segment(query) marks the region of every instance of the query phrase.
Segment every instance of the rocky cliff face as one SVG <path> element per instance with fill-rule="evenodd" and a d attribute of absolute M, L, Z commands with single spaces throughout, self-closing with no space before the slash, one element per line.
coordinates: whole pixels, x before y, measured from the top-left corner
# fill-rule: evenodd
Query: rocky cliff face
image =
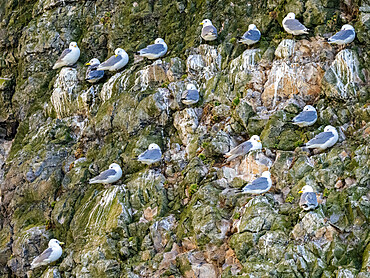
<path fill-rule="evenodd" d="M 369 145 L 369 45 L 370 7 L 367 1 L 312 0 L 306 1 L 145 1 L 12 0 L 0 2 L 0 185 L 0 277 L 346 277 L 369 277 L 370 266 L 369 221 L 370 210 Z M 130 62 L 122 72 L 107 75 L 99 84 L 92 86 L 84 81 L 84 63 L 94 56 L 103 61 L 119 45 L 130 54 Z M 335 126 L 340 134 L 339 142 L 330 149 L 318 154 L 310 154 L 298 147 L 322 130 L 328 124 Z M 30 271 L 30 263 L 53 237 L 66 242 L 63 256 L 56 264 Z M 225 165 L 222 155 L 254 134 L 260 135 L 265 149 Z M 165 58 L 154 62 L 138 61 L 132 53 L 161 36 L 170 47 Z M 242 195 L 236 190 L 259 175 L 270 168 L 274 184 L 270 192 L 262 196 Z M 357 31 L 357 39 L 345 51 L 329 45 L 324 40 L 350 21 Z M 123 179 L 111 186 L 89 185 L 88 180 L 113 162 L 119 163 L 123 170 Z M 70 41 L 77 41 L 81 49 L 81 56 L 76 68 L 51 69 L 54 62 Z M 282 17 L 293 11 L 311 31 L 310 36 L 288 39 L 281 26 Z M 313 186 L 321 195 L 320 205 L 315 211 L 305 212 L 298 207 L 298 191 L 306 184 Z M 159 144 L 165 156 L 159 166 L 148 167 L 132 160 L 151 143 Z M 299 128 L 289 122 L 305 104 L 313 104 L 318 110 L 319 119 L 313 127 Z M 236 37 L 244 32 L 250 23 L 255 23 L 262 32 L 262 40 L 251 50 L 236 43 Z M 219 31 L 219 41 L 200 45 L 198 23 L 210 17 Z M 196 83 L 201 93 L 201 102 L 194 106 L 184 106 L 180 100 L 188 82 Z"/>

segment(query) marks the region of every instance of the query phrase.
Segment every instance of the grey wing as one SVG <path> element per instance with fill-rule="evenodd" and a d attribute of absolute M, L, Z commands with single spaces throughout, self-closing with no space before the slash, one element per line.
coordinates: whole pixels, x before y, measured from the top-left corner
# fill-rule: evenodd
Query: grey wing
<path fill-rule="evenodd" d="M 154 54 L 158 54 L 164 51 L 165 49 L 165 47 L 161 44 L 153 44 L 146 47 L 147 48 L 142 49 L 139 51 L 141 55 L 146 54 L 150 54 L 148 53 Z"/>
<path fill-rule="evenodd" d="M 336 34 L 329 38 L 329 41 L 338 41 L 336 40 L 340 41 L 345 40 L 354 35 L 354 31 L 352 30 L 342 30 L 336 33 Z"/>
<path fill-rule="evenodd" d="M 285 26 L 289 29 L 293 31 L 294 30 L 306 30 L 307 28 L 301 23 L 297 20 L 295 19 L 289 19 L 285 21 Z"/>
<path fill-rule="evenodd" d="M 120 55 L 116 56 L 114 55 L 112 56 L 107 60 L 101 64 L 100 65 L 98 68 L 106 67 L 110 67 L 113 66 L 119 62 L 122 58 L 122 56 Z"/>
<path fill-rule="evenodd" d="M 110 169 L 103 171 L 101 174 L 96 177 L 95 177 L 91 180 L 105 180 L 112 176 L 114 176 L 117 172 L 113 169 Z"/>
<path fill-rule="evenodd" d="M 239 154 L 247 154 L 245 153 L 249 152 L 253 145 L 252 144 L 250 141 L 247 141 L 242 143 L 230 151 L 228 154 L 232 155 Z"/>
<path fill-rule="evenodd" d="M 261 35 L 262 34 L 258 31 L 254 30 L 250 30 L 246 32 L 245 32 L 242 38 L 243 39 L 248 39 L 254 41 L 258 41 L 260 39 Z"/>
<path fill-rule="evenodd" d="M 306 145 L 323 144 L 327 142 L 330 138 L 334 137 L 334 134 L 331 132 L 323 132 L 317 135 L 312 139 L 306 143 Z"/>
<path fill-rule="evenodd" d="M 211 33 L 212 34 L 216 36 L 217 36 L 217 29 L 213 26 L 206 26 L 202 28 L 202 36 L 206 36 L 206 35 Z"/>
<path fill-rule="evenodd" d="M 304 111 L 300 113 L 300 114 L 293 118 L 293 121 L 296 122 L 311 122 L 317 119 L 317 113 L 314 111 Z"/>
<path fill-rule="evenodd" d="M 34 264 L 41 263 L 45 260 L 49 258 L 53 250 L 52 248 L 47 248 L 44 252 L 37 257 L 36 257 L 32 263 Z"/>
<path fill-rule="evenodd" d="M 89 72 L 88 73 L 86 77 L 86 80 L 95 79 L 102 78 L 104 75 L 104 71 L 100 70 L 92 70 Z"/>
<path fill-rule="evenodd" d="M 152 149 L 154 150 L 147 150 L 143 153 L 139 155 L 138 159 L 141 160 L 155 160 L 160 159 L 162 155 L 160 150 L 156 149 Z"/>
<path fill-rule="evenodd" d="M 317 197 L 315 192 L 306 192 L 302 194 L 300 200 L 300 206 L 302 206 L 306 205 L 307 207 L 314 206 L 316 207 L 318 204 Z"/>
<path fill-rule="evenodd" d="M 187 90 L 183 92 L 182 97 L 184 99 L 188 99 L 197 100 L 199 97 L 199 92 L 196 90 Z"/>
<path fill-rule="evenodd" d="M 261 178 L 258 178 L 251 183 L 247 184 L 245 188 L 251 190 L 264 190 L 268 188 L 269 186 L 269 184 L 267 178 L 263 177 L 259 177 Z"/>
<path fill-rule="evenodd" d="M 69 49 L 65 49 L 60 56 L 58 60 L 58 61 L 62 61 L 64 57 L 72 51 L 72 50 L 68 48 Z"/>

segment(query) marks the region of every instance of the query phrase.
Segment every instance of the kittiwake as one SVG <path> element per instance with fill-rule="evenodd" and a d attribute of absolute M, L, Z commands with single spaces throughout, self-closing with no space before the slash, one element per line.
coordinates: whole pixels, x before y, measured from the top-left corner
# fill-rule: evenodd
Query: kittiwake
<path fill-rule="evenodd" d="M 104 75 L 104 71 L 102 70 L 97 70 L 97 69 L 100 64 L 100 61 L 96 58 L 94 58 L 84 65 L 89 66 L 86 73 L 86 77 L 85 80 L 91 83 L 95 83 L 101 79 Z"/>
<path fill-rule="evenodd" d="M 245 186 L 242 190 L 243 194 L 244 193 L 261 194 L 266 192 L 269 191 L 272 185 L 271 174 L 269 171 L 266 171 L 262 173 L 261 177 L 258 178 L 254 180 L 250 183 Z"/>
<path fill-rule="evenodd" d="M 123 49 L 119 48 L 118 47 L 115 51 L 115 55 L 112 56 L 107 60 L 102 63 L 98 66 L 97 70 L 102 70 L 117 71 L 124 67 L 128 63 L 129 59 L 129 57 L 127 53 Z"/>
<path fill-rule="evenodd" d="M 139 155 L 138 157 L 138 161 L 143 162 L 141 163 L 147 164 L 149 165 L 154 163 L 160 161 L 162 157 L 162 153 L 160 148 L 157 144 L 153 143 L 151 144 L 150 144 L 147 150 Z"/>
<path fill-rule="evenodd" d="M 301 113 L 300 113 L 295 117 L 293 118 L 292 123 L 297 125 L 300 127 L 304 127 L 313 125 L 317 120 L 317 113 L 316 109 L 312 106 L 310 105 L 306 105 Z"/>
<path fill-rule="evenodd" d="M 75 64 L 79 58 L 80 54 L 80 50 L 78 47 L 76 42 L 72 42 L 69 44 L 69 48 L 64 50 L 59 58 L 56 62 L 53 67 L 53 69 L 57 69 L 66 66 L 71 66 Z"/>
<path fill-rule="evenodd" d="M 109 169 L 104 171 L 99 175 L 91 179 L 90 179 L 89 183 L 92 184 L 97 183 L 108 184 L 113 183 L 119 180 L 122 176 L 122 171 L 121 167 L 117 164 L 116 163 L 112 163 L 109 167 Z"/>
<path fill-rule="evenodd" d="M 324 132 L 322 132 L 317 135 L 312 139 L 310 140 L 305 144 L 303 146 L 307 148 L 316 148 L 320 150 L 324 150 L 328 148 L 333 146 L 338 140 L 338 133 L 336 129 L 332 126 L 329 125 L 325 127 Z"/>
<path fill-rule="evenodd" d="M 201 37 L 206 41 L 212 41 L 217 39 L 217 29 L 213 26 L 212 22 L 208 19 L 204 19 L 204 20 L 199 24 L 204 26 L 203 27 L 201 33 Z"/>
<path fill-rule="evenodd" d="M 329 43 L 332 43 L 340 45 L 348 44 L 352 42 L 355 38 L 356 33 L 355 32 L 354 27 L 348 24 L 346 24 L 342 26 L 341 30 L 331 37 L 328 40 Z"/>
<path fill-rule="evenodd" d="M 239 42 L 247 45 L 251 45 L 256 43 L 260 40 L 261 36 L 261 32 L 257 29 L 256 25 L 252 24 L 250 24 L 248 28 L 248 31 L 244 33 Z"/>
<path fill-rule="evenodd" d="M 190 83 L 188 84 L 187 85 L 187 90 L 185 90 L 182 94 L 181 100 L 183 104 L 189 105 L 197 103 L 199 100 L 199 92 L 195 85 Z"/>
<path fill-rule="evenodd" d="M 258 150 L 262 149 L 262 144 L 260 139 L 258 135 L 253 135 L 249 140 L 244 142 L 240 144 L 236 147 L 230 150 L 229 152 L 224 155 L 227 159 L 227 163 L 228 162 L 240 156 L 244 155 L 253 150 Z"/>
<path fill-rule="evenodd" d="M 61 257 L 62 253 L 62 248 L 59 246 L 64 244 L 65 243 L 59 241 L 56 239 L 51 239 L 48 244 L 48 248 L 41 254 L 34 259 L 31 264 L 31 269 L 33 269 L 40 266 L 48 264 L 57 260 Z"/>
<path fill-rule="evenodd" d="M 156 59 L 161 57 L 165 55 L 167 51 L 168 48 L 166 43 L 165 42 L 162 38 L 157 38 L 154 43 L 155 44 L 149 45 L 145 48 L 138 51 L 138 55 L 150 59 Z"/>
<path fill-rule="evenodd" d="M 316 194 L 311 186 L 307 185 L 305 185 L 302 189 L 302 190 L 297 193 L 302 193 L 299 204 L 300 208 L 301 206 L 304 210 L 308 210 L 315 209 L 318 205 L 318 203 Z"/>
<path fill-rule="evenodd" d="M 301 23 L 297 20 L 295 18 L 295 14 L 293 13 L 288 13 L 288 15 L 283 19 L 282 23 L 283 27 L 287 33 L 295 35 L 308 34 L 308 29 Z"/>

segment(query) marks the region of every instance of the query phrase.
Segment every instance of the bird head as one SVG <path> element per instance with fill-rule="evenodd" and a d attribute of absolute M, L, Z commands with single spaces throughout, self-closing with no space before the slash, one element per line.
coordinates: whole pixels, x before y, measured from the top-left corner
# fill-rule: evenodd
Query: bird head
<path fill-rule="evenodd" d="M 309 185 L 305 185 L 298 193 L 313 192 L 314 192 L 313 188 Z"/>
<path fill-rule="evenodd" d="M 268 171 L 264 171 L 261 176 L 261 177 L 270 178 L 271 177 L 271 173 Z"/>
<path fill-rule="evenodd" d="M 76 48 L 78 48 L 77 43 L 75 42 L 71 42 L 69 45 L 70 50 L 71 49 Z"/>
<path fill-rule="evenodd" d="M 248 28 L 248 30 L 258 29 L 257 28 L 255 24 L 254 24 L 250 24 Z"/>
<path fill-rule="evenodd" d="M 91 59 L 88 63 L 84 64 L 87 66 L 92 65 L 100 65 L 100 61 L 96 58 Z"/>
<path fill-rule="evenodd" d="M 303 110 L 306 111 L 316 111 L 316 110 L 313 106 L 309 105 L 306 105 Z"/>
<path fill-rule="evenodd" d="M 112 163 L 111 165 L 110 163 L 109 169 L 113 169 L 120 168 L 120 166 L 116 163 Z"/>
<path fill-rule="evenodd" d="M 288 16 L 287 14 L 286 19 L 295 19 L 295 14 L 291 12 L 292 13 L 288 13 Z"/>
<path fill-rule="evenodd" d="M 354 27 L 348 24 L 346 24 L 342 26 L 341 30 L 354 30 Z"/>
<path fill-rule="evenodd" d="M 63 245 L 64 243 L 65 242 L 61 242 L 56 239 L 51 239 L 48 244 L 49 247 L 52 247 L 58 245 Z"/>
<path fill-rule="evenodd" d="M 194 84 L 190 83 L 189 84 L 188 83 L 186 87 L 187 89 L 188 90 L 197 90 L 197 88 Z"/>
<path fill-rule="evenodd" d="M 212 23 L 209 19 L 205 19 L 199 24 L 204 26 L 208 26 L 212 25 Z"/>
<path fill-rule="evenodd" d="M 118 47 L 115 51 L 115 56 L 118 57 L 116 56 L 124 54 L 125 51 L 123 49 L 119 48 Z"/>
<path fill-rule="evenodd" d="M 334 127 L 330 125 L 329 125 L 324 128 L 324 132 L 336 131 L 335 127 Z"/>
<path fill-rule="evenodd" d="M 250 139 L 254 141 L 261 142 L 260 137 L 257 135 L 253 135 Z"/>
<path fill-rule="evenodd" d="M 155 44 L 159 44 L 164 43 L 164 40 L 161 38 L 157 38 L 154 42 Z"/>
<path fill-rule="evenodd" d="M 159 149 L 160 151 L 160 147 L 155 143 L 151 143 L 148 148 L 148 150 L 150 150 Z"/>

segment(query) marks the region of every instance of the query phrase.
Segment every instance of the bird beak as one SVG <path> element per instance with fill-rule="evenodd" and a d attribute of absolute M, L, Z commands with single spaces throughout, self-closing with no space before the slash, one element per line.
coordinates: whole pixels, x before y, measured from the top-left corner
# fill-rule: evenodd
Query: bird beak
<path fill-rule="evenodd" d="M 59 245 L 64 245 L 66 243 L 62 242 L 59 242 Z"/>
<path fill-rule="evenodd" d="M 297 193 L 303 193 L 303 191 L 301 190 Z"/>
<path fill-rule="evenodd" d="M 116 58 L 118 55 L 115 55 Z"/>
<path fill-rule="evenodd" d="M 201 22 L 200 25 L 203 25 L 205 23 Z"/>
<path fill-rule="evenodd" d="M 259 142 L 261 142 L 261 140 L 256 140 Z"/>
<path fill-rule="evenodd" d="M 87 66 L 90 65 L 89 61 L 88 63 L 84 64 Z"/>

